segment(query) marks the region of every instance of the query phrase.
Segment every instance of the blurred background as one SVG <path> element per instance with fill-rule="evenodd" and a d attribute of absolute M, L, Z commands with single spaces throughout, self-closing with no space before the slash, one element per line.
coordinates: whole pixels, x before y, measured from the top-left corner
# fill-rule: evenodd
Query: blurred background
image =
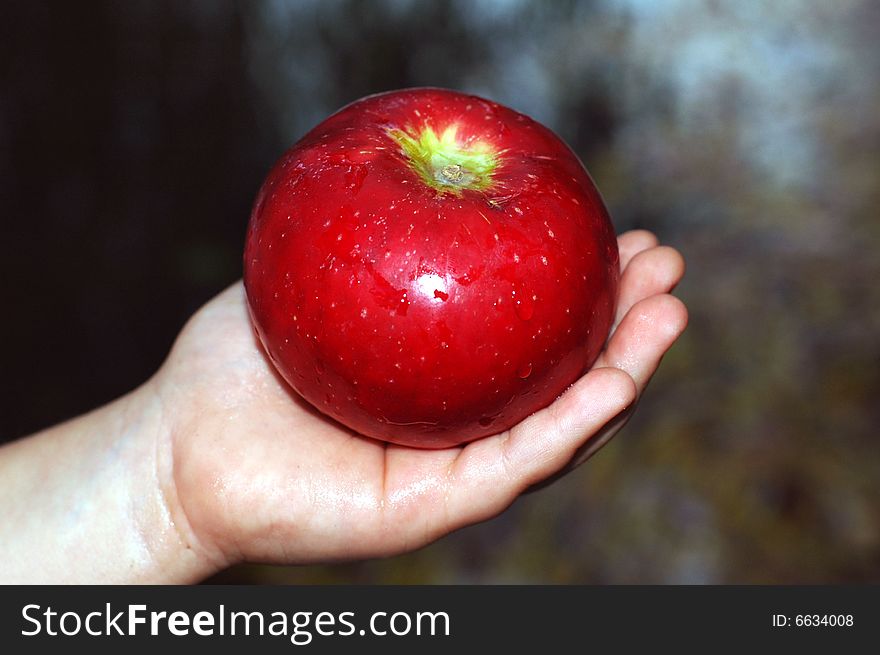
<path fill-rule="evenodd" d="M 0 439 L 11 440 L 104 403 L 140 384 L 159 366 L 181 325 L 200 305 L 240 276 L 243 241 L 250 205 L 265 173 L 282 151 L 333 110 L 367 93 L 415 85 L 446 86 L 483 95 L 533 116 L 556 131 L 579 153 L 606 198 L 617 229 L 648 228 L 684 253 L 690 269 L 678 293 L 690 307 L 691 327 L 668 355 L 629 426 L 583 468 L 556 484 L 522 499 L 494 521 L 466 529 L 416 553 L 385 560 L 312 567 L 237 566 L 213 582 L 610 583 L 803 583 L 880 582 L 880 157 L 880 4 L 866 0 L 823 3 L 793 0 L 383 1 L 312 0 L 299 2 L 4 2 L 0 11 L 0 271 L 3 293 Z"/>

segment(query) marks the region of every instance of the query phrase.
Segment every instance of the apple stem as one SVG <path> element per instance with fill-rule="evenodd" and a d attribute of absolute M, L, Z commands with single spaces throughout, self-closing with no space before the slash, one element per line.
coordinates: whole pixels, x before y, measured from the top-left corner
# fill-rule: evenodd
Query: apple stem
<path fill-rule="evenodd" d="M 463 190 L 483 191 L 492 187 L 494 183 L 493 176 L 499 163 L 497 153 L 485 143 L 479 142 L 463 146 L 457 138 L 458 125 L 450 125 L 438 136 L 429 125 L 416 134 L 398 129 L 391 129 L 387 132 L 389 136 L 399 147 L 409 166 L 427 185 L 441 193 L 447 192 L 459 196 Z"/>

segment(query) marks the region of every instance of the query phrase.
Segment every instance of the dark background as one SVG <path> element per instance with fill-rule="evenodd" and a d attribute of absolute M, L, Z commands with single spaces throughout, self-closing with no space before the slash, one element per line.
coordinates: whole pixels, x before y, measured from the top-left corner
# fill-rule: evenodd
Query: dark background
<path fill-rule="evenodd" d="M 0 268 L 3 296 L 0 440 L 16 438 L 109 401 L 139 384 L 157 369 L 186 317 L 241 274 L 241 248 L 250 205 L 263 177 L 279 154 L 331 111 L 367 93 L 415 85 L 447 86 L 484 95 L 531 115 L 554 129 L 580 154 L 604 195 L 618 230 L 646 227 L 685 253 L 690 272 L 678 292 L 691 310 L 691 326 L 664 362 L 631 425 L 585 467 L 554 486 L 519 501 L 497 520 L 459 532 L 417 553 L 381 561 L 298 568 L 239 567 L 221 575 L 220 581 L 293 582 L 803 583 L 880 581 L 880 366 L 880 80 L 880 4 L 869 2 L 655 2 L 643 0 L 449 2 L 312 0 L 301 2 L 11 2 L 0 5 Z"/>

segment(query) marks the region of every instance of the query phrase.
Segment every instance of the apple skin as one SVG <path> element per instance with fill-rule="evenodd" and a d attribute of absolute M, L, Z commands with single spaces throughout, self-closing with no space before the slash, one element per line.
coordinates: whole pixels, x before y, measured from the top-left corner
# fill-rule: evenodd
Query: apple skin
<path fill-rule="evenodd" d="M 598 191 L 577 156 L 550 130 L 518 112 L 478 97 L 436 88 L 417 88 L 370 96 L 348 105 L 319 124 L 282 156 L 265 180 L 253 207 L 245 245 L 244 278 L 251 318 L 267 354 L 285 380 L 317 409 L 364 436 L 423 449 L 449 447 L 504 431 L 549 404 L 593 364 L 607 338 L 614 314 L 620 272 L 616 235 Z M 448 152 L 435 153 L 427 136 L 443 135 Z M 455 176 L 468 171 L 468 155 L 476 161 L 464 187 L 455 187 Z M 465 165 L 439 168 L 460 156 Z"/>

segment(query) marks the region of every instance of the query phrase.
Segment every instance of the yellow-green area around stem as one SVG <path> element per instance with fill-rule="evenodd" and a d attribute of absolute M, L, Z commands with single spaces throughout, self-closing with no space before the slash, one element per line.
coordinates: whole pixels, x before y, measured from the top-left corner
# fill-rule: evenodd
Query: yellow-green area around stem
<path fill-rule="evenodd" d="M 457 140 L 457 126 L 453 124 L 445 129 L 439 137 L 431 127 L 426 125 L 416 133 L 399 129 L 388 129 L 388 134 L 400 147 L 409 165 L 425 184 L 441 193 L 446 192 L 458 195 L 464 190 L 482 191 L 492 187 L 493 177 L 498 165 L 498 154 L 482 141 L 465 146 Z"/>

